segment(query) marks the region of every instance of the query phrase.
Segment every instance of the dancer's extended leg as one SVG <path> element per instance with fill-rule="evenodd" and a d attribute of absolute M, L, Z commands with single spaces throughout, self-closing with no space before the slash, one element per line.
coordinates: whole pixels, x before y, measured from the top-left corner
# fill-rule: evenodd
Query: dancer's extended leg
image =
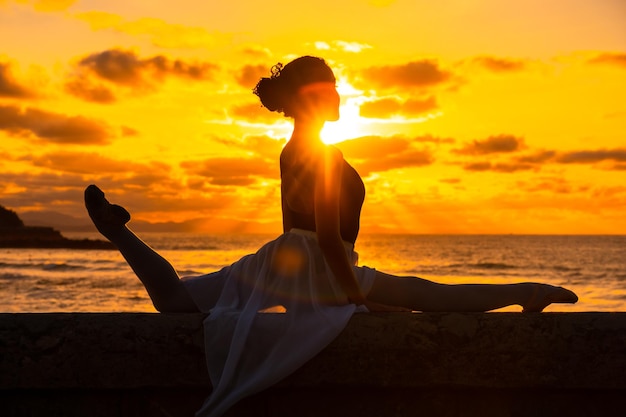
<path fill-rule="evenodd" d="M 89 215 L 99 232 L 108 239 L 117 247 L 132 269 L 144 285 L 156 309 L 161 312 L 198 312 L 197 308 L 172 265 L 127 228 L 126 224 L 130 219 L 130 215 L 123 207 L 109 203 L 100 189 L 93 184 L 85 189 L 85 204 Z"/>
<path fill-rule="evenodd" d="M 564 288 L 545 284 L 533 283 L 503 284 L 458 284 L 454 285 L 442 284 L 415 277 L 400 277 L 378 272 L 373 286 L 367 297 L 371 301 L 388 305 L 397 305 L 419 311 L 433 311 L 479 312 L 492 310 L 512 305 L 521 305 L 524 312 L 539 312 L 552 303 L 575 303 L 579 299 L 573 292 Z"/>

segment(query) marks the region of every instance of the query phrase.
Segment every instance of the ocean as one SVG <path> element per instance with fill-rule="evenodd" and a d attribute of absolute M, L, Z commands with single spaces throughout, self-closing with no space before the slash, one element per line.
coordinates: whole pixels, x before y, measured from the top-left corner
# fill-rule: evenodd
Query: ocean
<path fill-rule="evenodd" d="M 626 236 L 520 235 L 372 235 L 362 234 L 357 242 L 356 249 L 359 254 L 359 264 L 373 267 L 383 272 L 405 276 L 416 276 L 444 283 L 508 283 L 533 281 L 565 286 L 578 293 L 579 301 L 576 305 L 554 304 L 545 311 L 626 311 Z M 117 251 L 54 249 L 0 249 L 0 312 L 151 312 L 155 311 L 142 285 Z M 218 235 L 146 233 L 140 236 L 172 263 L 181 276 L 199 275 L 217 270 L 256 250 L 276 235 Z M 63 233 L 68 238 L 98 238 L 96 234 L 78 233 Z M 521 311 L 520 306 L 512 306 L 497 311 Z"/>

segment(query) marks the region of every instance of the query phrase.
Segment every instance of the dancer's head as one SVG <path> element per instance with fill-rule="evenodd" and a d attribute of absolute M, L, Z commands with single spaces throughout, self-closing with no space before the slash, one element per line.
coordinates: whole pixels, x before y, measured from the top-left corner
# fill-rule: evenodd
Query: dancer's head
<path fill-rule="evenodd" d="M 278 64 L 271 68 L 271 76 L 262 78 L 255 87 L 254 92 L 259 97 L 262 104 L 271 111 L 282 112 L 289 117 L 316 117 L 325 120 L 338 120 L 339 98 L 335 85 L 336 80 L 332 71 L 323 59 L 310 56 L 303 56 L 292 61 L 285 65 Z"/>

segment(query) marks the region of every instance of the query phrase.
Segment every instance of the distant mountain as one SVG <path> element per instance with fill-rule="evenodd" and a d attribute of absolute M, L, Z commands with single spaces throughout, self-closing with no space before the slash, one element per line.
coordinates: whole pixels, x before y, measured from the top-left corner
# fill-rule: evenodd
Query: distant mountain
<path fill-rule="evenodd" d="M 20 214 L 20 216 L 26 225 L 33 226 L 48 226 L 63 231 L 88 232 L 95 231 L 95 228 L 86 213 L 85 216 L 80 218 L 53 211 L 31 211 Z"/>
<path fill-rule="evenodd" d="M 49 226 L 29 226 L 25 225 L 22 219 L 12 210 L 0 206 L 0 247 L 7 248 L 60 248 L 83 249 L 112 249 L 116 248 L 110 242 L 102 240 L 84 239 L 69 239 L 65 237 L 56 229 Z"/>
<path fill-rule="evenodd" d="M 177 232 L 191 233 L 195 232 L 206 233 L 279 233 L 281 229 L 280 223 L 268 224 L 253 221 L 219 218 L 198 218 L 177 222 L 172 221 L 152 223 L 132 218 L 129 225 L 132 230 L 138 232 L 156 232 L 160 233 Z M 27 212 L 20 215 L 25 224 L 32 226 L 50 226 L 65 232 L 97 232 L 87 214 L 83 217 L 76 217 L 52 211 L 39 211 L 37 212 Z"/>

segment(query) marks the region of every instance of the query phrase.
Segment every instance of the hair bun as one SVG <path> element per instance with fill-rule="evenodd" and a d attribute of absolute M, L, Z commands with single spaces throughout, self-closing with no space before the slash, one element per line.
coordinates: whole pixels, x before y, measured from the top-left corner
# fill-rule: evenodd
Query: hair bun
<path fill-rule="evenodd" d="M 257 84 L 253 91 L 259 98 L 262 105 L 271 111 L 283 111 L 284 103 L 284 92 L 280 81 L 279 75 L 272 74 L 272 77 L 263 77 Z"/>

